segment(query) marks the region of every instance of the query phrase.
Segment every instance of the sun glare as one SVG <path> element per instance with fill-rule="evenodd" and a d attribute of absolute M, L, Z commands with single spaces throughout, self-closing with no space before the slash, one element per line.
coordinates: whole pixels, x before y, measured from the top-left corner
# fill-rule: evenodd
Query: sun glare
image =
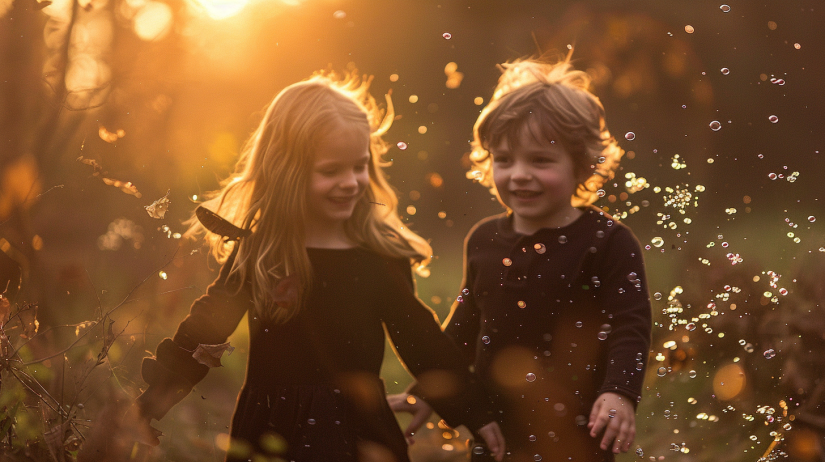
<path fill-rule="evenodd" d="M 192 0 L 195 5 L 204 9 L 208 16 L 217 20 L 225 19 L 233 16 L 239 13 L 248 3 L 246 0 Z"/>
<path fill-rule="evenodd" d="M 137 13 L 134 18 L 134 28 L 136 33 L 141 39 L 149 41 L 160 40 L 170 32 L 172 23 L 172 13 L 171 9 L 167 4 L 153 1 L 145 4 Z"/>

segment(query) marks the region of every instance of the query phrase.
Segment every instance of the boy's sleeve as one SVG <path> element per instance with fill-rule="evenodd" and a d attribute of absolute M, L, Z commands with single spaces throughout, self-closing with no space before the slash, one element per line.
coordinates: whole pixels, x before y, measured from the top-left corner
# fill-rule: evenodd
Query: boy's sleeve
<path fill-rule="evenodd" d="M 394 267 L 389 268 L 390 282 L 387 288 L 383 321 L 397 353 L 417 382 L 410 391 L 426 401 L 451 426 L 465 425 L 472 430 L 477 430 L 493 420 L 490 402 L 480 383 L 470 371 L 469 365 L 453 341 L 443 333 L 434 313 L 416 297 L 409 263 L 401 262 L 404 268 L 395 263 L 389 263 Z"/>
<path fill-rule="evenodd" d="M 607 351 L 605 379 L 597 393 L 615 392 L 632 398 L 634 403 L 640 400 L 650 343 L 651 329 L 651 308 L 641 249 L 629 228 L 621 227 L 615 233 L 609 242 L 605 260 L 603 265 L 602 286 L 600 293 L 600 303 L 612 317 L 612 330 L 607 339 Z"/>
<path fill-rule="evenodd" d="M 135 400 L 145 415 L 159 420 L 191 391 L 194 386 L 206 376 L 209 367 L 197 361 L 192 355 L 200 344 L 211 345 L 225 343 L 252 304 L 247 285 L 238 290 L 240 284 L 237 277 L 228 278 L 237 250 L 237 245 L 235 250 L 223 266 L 218 277 L 207 289 L 206 294 L 197 299 L 192 305 L 189 314 L 179 325 L 177 331 L 172 339 L 166 338 L 158 345 L 155 358 L 145 358 L 142 364 L 141 373 L 144 380 L 150 386 Z"/>
<path fill-rule="evenodd" d="M 466 360 L 472 365 L 475 361 L 478 334 L 480 330 L 480 317 L 475 302 L 473 289 L 475 282 L 475 274 L 470 264 L 469 254 L 472 236 L 472 232 L 465 240 L 464 250 L 463 277 L 460 296 L 452 304 L 450 313 L 442 326 L 444 331 L 454 342 L 458 346 Z"/>

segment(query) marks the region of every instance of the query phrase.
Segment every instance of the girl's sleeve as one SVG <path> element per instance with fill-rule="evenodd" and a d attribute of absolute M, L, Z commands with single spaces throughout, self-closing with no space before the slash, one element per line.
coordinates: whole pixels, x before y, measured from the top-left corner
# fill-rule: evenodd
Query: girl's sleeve
<path fill-rule="evenodd" d="M 166 338 L 158 345 L 155 357 L 143 359 L 141 374 L 144 380 L 150 385 L 136 400 L 145 415 L 159 420 L 191 391 L 194 386 L 206 376 L 209 368 L 195 359 L 193 355 L 199 344 L 212 345 L 225 343 L 252 304 L 247 284 L 239 291 L 240 282 L 237 277 L 228 278 L 237 250 L 238 246 L 221 269 L 218 277 L 207 289 L 206 293 L 193 303 L 187 316 L 180 324 L 173 338 Z"/>
<path fill-rule="evenodd" d="M 600 293 L 600 303 L 612 317 L 609 322 L 611 329 L 607 339 L 607 352 L 605 379 L 597 393 L 615 392 L 632 398 L 634 403 L 641 399 L 641 393 L 650 344 L 651 328 L 651 308 L 646 277 L 641 250 L 639 245 L 629 228 L 623 227 L 616 231 L 609 242 L 602 269 L 602 285 Z"/>
<path fill-rule="evenodd" d="M 490 402 L 480 383 L 470 371 L 469 364 L 451 339 L 443 333 L 434 313 L 416 297 L 409 263 L 402 261 L 388 262 L 389 283 L 385 292 L 386 299 L 383 320 L 396 352 L 417 382 L 410 392 L 423 399 L 451 426 L 465 425 L 472 430 L 477 430 L 493 420 Z"/>
<path fill-rule="evenodd" d="M 464 258 L 464 268 L 460 294 L 451 306 L 451 311 L 443 325 L 443 330 L 457 345 L 468 362 L 473 364 L 475 360 L 477 341 L 480 329 L 480 317 L 475 302 L 473 289 L 474 285 L 474 272 L 470 266 L 468 253 L 470 245 L 471 234 L 465 241 Z"/>

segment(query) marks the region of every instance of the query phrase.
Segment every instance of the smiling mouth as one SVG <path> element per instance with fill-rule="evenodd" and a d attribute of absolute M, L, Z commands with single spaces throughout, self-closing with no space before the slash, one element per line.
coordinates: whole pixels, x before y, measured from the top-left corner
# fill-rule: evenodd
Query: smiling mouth
<path fill-rule="evenodd" d="M 535 191 L 523 190 L 517 190 L 509 192 L 511 195 L 517 198 L 524 199 L 528 199 L 536 197 L 540 195 L 540 192 Z"/>
<path fill-rule="evenodd" d="M 341 204 L 347 204 L 352 202 L 356 197 L 357 196 L 350 196 L 346 197 L 331 197 L 328 199 L 334 203 Z"/>

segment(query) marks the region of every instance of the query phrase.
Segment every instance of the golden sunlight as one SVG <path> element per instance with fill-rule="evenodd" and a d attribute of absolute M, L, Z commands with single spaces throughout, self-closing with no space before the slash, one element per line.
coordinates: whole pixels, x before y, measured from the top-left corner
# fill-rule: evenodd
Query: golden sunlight
<path fill-rule="evenodd" d="M 192 0 L 195 5 L 204 9 L 208 16 L 217 20 L 225 19 L 233 16 L 239 13 L 247 4 L 247 0 Z"/>
<path fill-rule="evenodd" d="M 151 1 L 145 4 L 137 13 L 134 17 L 134 28 L 137 35 L 142 39 L 148 41 L 155 41 L 163 38 L 172 30 L 172 12 L 170 7 L 164 3 Z"/>

